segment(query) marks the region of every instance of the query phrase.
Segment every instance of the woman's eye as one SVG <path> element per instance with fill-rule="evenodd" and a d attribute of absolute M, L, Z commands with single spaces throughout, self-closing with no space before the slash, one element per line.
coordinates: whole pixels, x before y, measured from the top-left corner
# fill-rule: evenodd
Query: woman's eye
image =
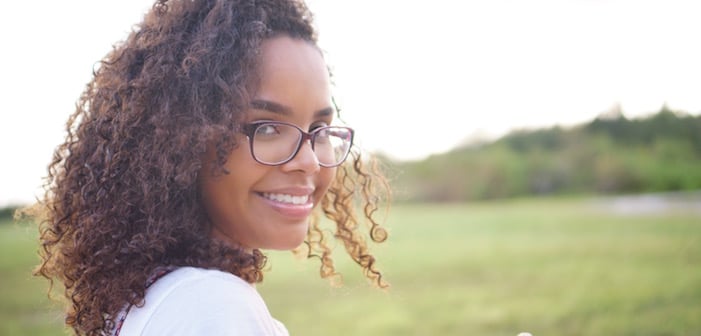
<path fill-rule="evenodd" d="M 262 136 L 268 136 L 272 135 L 279 134 L 279 131 L 276 125 L 266 124 L 259 126 L 256 131 L 256 134 Z"/>
<path fill-rule="evenodd" d="M 324 122 L 319 123 L 315 124 L 310 127 L 309 132 L 312 132 L 322 127 L 324 127 L 328 126 L 328 124 Z"/>

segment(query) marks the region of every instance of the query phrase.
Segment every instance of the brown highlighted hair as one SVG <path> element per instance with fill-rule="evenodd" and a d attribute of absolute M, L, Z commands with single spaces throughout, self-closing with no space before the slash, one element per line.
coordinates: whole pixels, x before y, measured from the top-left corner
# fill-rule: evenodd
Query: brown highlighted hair
<path fill-rule="evenodd" d="M 317 43 L 311 15 L 302 2 L 290 0 L 159 0 L 125 41 L 119 44 L 100 62 L 68 122 L 65 142 L 58 147 L 50 164 L 45 187 L 46 193 L 41 205 L 45 214 L 40 223 L 41 259 L 35 274 L 63 283 L 69 304 L 65 322 L 79 335 L 104 335 L 113 329 L 117 313 L 129 304 L 143 304 L 146 279 L 160 266 L 192 266 L 218 269 L 232 273 L 252 283 L 261 281 L 266 258 L 259 250 L 251 252 L 217 243 L 210 238 L 211 225 L 201 204 L 197 181 L 203 165 L 202 158 L 209 139 L 217 139 L 217 161 L 220 171 L 229 153 L 236 145 L 234 137 L 255 88 L 261 40 L 280 34 Z M 335 224 L 335 236 L 372 282 L 381 287 L 386 285 L 367 247 L 365 236 L 376 242 L 385 241 L 387 234 L 374 217 L 388 188 L 378 169 L 356 149 L 346 164 L 338 169 L 336 178 L 321 204 L 321 212 Z M 313 220 L 306 242 L 306 256 L 320 258 L 322 277 L 336 276 L 330 251 L 318 220 Z"/>

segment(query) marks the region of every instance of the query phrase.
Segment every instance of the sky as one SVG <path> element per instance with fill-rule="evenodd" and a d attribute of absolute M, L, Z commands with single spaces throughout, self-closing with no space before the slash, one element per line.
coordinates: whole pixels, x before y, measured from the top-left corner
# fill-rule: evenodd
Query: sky
<path fill-rule="evenodd" d="M 464 142 L 494 139 L 514 129 L 575 125 L 592 119 L 618 105 L 629 118 L 650 115 L 663 106 L 696 114 L 701 113 L 701 11 L 700 0 L 493 0 L 475 1 L 440 0 L 426 1 L 404 0 L 307 0 L 315 16 L 322 50 L 334 73 L 334 93 L 341 107 L 343 120 L 356 129 L 359 146 L 366 150 L 382 152 L 397 159 L 414 160 L 447 151 Z M 0 206 L 31 202 L 37 195 L 53 150 L 64 137 L 64 126 L 97 61 L 130 31 L 151 5 L 151 0 L 39 0 L 31 1 L 7 1 L 0 5 L 0 36 L 4 42 L 0 58 L 0 158 Z"/>

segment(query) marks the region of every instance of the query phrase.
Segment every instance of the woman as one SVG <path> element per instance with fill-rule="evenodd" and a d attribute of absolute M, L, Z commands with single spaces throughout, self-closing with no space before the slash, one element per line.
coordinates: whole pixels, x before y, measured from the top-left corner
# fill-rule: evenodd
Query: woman
<path fill-rule="evenodd" d="M 42 262 L 36 273 L 63 283 L 69 304 L 66 322 L 78 335 L 285 335 L 288 331 L 271 316 L 252 284 L 262 281 L 266 259 L 260 249 L 288 250 L 306 245 L 308 256 L 320 258 L 322 277 L 337 276 L 319 220 L 312 214 L 315 207 L 335 224 L 334 235 L 376 286 L 386 286 L 366 245 L 361 228 L 366 227 L 373 242 L 382 242 L 388 236 L 373 217 L 386 185 L 374 166 L 367 168 L 358 151 L 351 150 L 354 130 L 334 124 L 335 107 L 330 92 L 329 76 L 312 27 L 310 14 L 302 2 L 287 0 L 159 0 L 128 39 L 105 57 L 80 99 L 76 112 L 69 118 L 67 139 L 57 150 L 51 163 L 44 202 L 48 215 L 41 223 Z M 360 217 L 353 209 L 363 209 Z"/>

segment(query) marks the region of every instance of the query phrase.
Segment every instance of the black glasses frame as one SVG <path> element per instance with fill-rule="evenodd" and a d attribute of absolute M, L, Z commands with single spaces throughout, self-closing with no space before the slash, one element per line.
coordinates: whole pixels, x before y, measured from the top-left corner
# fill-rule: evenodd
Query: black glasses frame
<path fill-rule="evenodd" d="M 258 121 L 242 125 L 243 134 L 247 136 L 251 155 L 255 161 L 263 165 L 274 166 L 282 165 L 287 163 L 294 159 L 299 152 L 303 143 L 307 140 L 309 140 L 313 151 L 314 150 L 316 138 L 320 131 L 332 128 L 337 130 L 338 128 L 348 130 L 350 134 L 350 143 L 346 152 L 338 163 L 331 165 L 325 164 L 319 161 L 319 165 L 326 168 L 332 168 L 341 165 L 347 158 L 353 145 L 354 131 L 352 128 L 343 126 L 325 126 L 314 129 L 310 132 L 306 132 L 295 124 L 279 121 Z M 297 144 L 294 152 L 287 158 L 279 162 L 272 163 L 259 160 L 254 153 L 254 141 L 256 130 L 265 125 L 281 125 L 292 126 L 300 132 L 301 137 Z"/>

